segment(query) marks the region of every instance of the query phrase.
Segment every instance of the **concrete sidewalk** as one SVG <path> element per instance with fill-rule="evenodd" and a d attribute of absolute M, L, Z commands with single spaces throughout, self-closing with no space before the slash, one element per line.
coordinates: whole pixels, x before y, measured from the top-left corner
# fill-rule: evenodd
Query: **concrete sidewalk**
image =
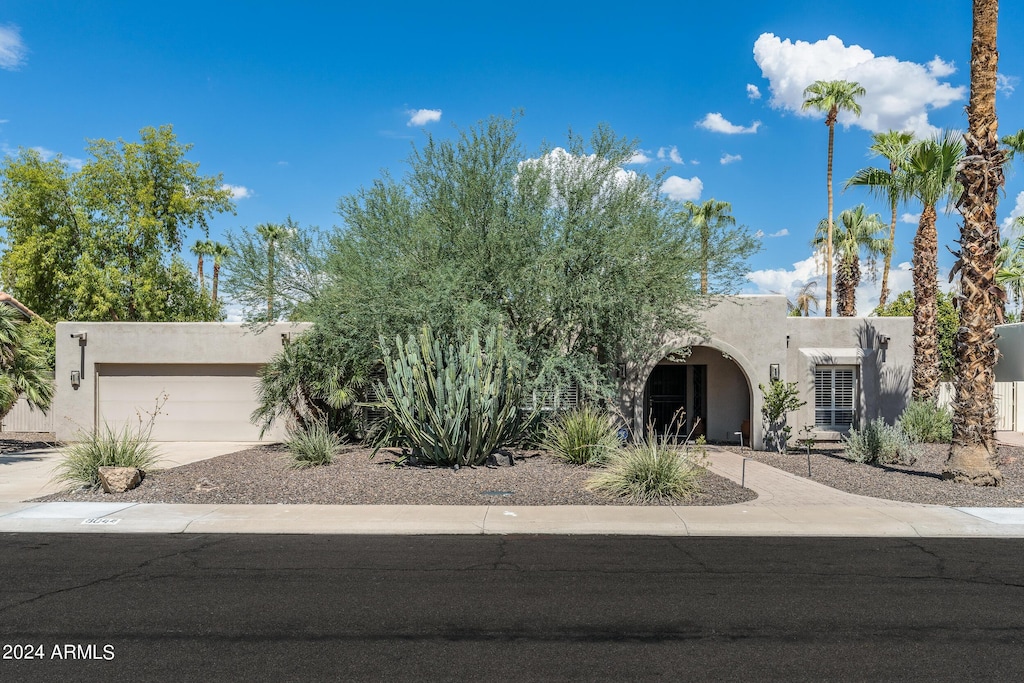
<path fill-rule="evenodd" d="M 47 478 L 58 455 L 54 449 L 0 459 L 0 532 L 241 533 L 427 534 L 622 534 L 691 536 L 801 536 L 1024 537 L 1024 509 L 957 508 L 886 501 L 841 492 L 749 459 L 746 463 L 745 484 L 760 496 L 747 504 L 702 507 L 680 506 L 392 506 L 268 505 L 174 505 L 115 502 L 89 503 L 34 503 L 17 501 L 47 493 L 36 478 L 44 470 Z M 249 444 L 165 444 L 166 452 L 174 452 L 177 465 L 238 450 Z M 743 456 L 711 448 L 711 470 L 738 483 L 743 475 Z M 27 492 L 21 499 L 10 498 Z"/>

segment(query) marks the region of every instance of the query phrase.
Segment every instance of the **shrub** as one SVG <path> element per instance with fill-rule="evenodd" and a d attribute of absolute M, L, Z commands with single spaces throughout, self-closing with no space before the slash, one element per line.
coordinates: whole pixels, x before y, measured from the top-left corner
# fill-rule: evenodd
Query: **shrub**
<path fill-rule="evenodd" d="M 604 465 L 604 469 L 591 477 L 586 484 L 588 489 L 627 499 L 630 503 L 643 504 L 657 501 L 685 499 L 698 492 L 704 471 L 689 455 L 653 437 L 645 442 L 634 443 L 610 453 Z"/>
<path fill-rule="evenodd" d="M 939 407 L 935 402 L 926 400 L 912 400 L 896 422 L 906 435 L 915 443 L 950 443 L 952 439 L 952 416 L 947 408 Z"/>
<path fill-rule="evenodd" d="M 798 409 L 807 403 L 799 399 L 799 391 L 795 382 L 784 382 L 780 380 L 772 380 L 768 388 L 762 384 L 758 384 L 763 397 L 762 416 L 765 432 L 764 442 L 766 450 L 774 449 L 781 453 L 785 453 L 792 429 L 787 423 L 787 413 Z"/>
<path fill-rule="evenodd" d="M 916 459 L 916 449 L 910 439 L 900 427 L 886 424 L 882 417 L 869 422 L 860 430 L 852 429 L 848 437 L 844 438 L 846 456 L 852 460 L 874 465 L 883 464 L 912 464 Z"/>
<path fill-rule="evenodd" d="M 403 345 L 402 339 L 396 339 L 397 353 L 381 339 L 388 385 L 377 383 L 375 389 L 387 417 L 383 435 L 399 433 L 403 445 L 411 446 L 413 456 L 419 460 L 443 466 L 482 465 L 495 450 L 517 441 L 529 420 L 519 408 L 523 395 L 521 379 L 506 356 L 502 338 L 492 329 L 481 345 L 478 333 L 473 333 L 469 341 L 457 345 L 452 340 L 436 338 L 429 327 L 424 327 L 418 338 L 411 335 Z"/>
<path fill-rule="evenodd" d="M 158 459 L 155 446 L 150 439 L 151 430 L 134 428 L 127 424 L 119 431 L 104 422 L 103 427 L 84 434 L 82 439 L 65 447 L 60 461 L 55 470 L 54 480 L 59 483 L 66 483 L 95 490 L 100 487 L 98 469 L 103 466 L 132 467 L 147 471 L 155 465 Z"/>
<path fill-rule="evenodd" d="M 339 453 L 342 446 L 342 439 L 336 432 L 332 431 L 326 423 L 321 421 L 313 421 L 290 433 L 285 445 L 293 460 L 292 466 L 296 468 L 304 468 L 331 464 L 335 456 Z"/>
<path fill-rule="evenodd" d="M 574 410 L 557 414 L 549 423 L 541 446 L 552 453 L 557 458 L 576 465 L 591 465 L 600 463 L 621 446 L 616 426 L 609 414 L 589 405 L 585 405 Z"/>

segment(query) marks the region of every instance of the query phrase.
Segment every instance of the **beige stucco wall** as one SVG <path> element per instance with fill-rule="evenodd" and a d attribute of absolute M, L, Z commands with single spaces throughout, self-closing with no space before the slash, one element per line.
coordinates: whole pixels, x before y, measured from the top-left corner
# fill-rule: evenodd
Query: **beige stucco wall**
<path fill-rule="evenodd" d="M 785 296 L 745 295 L 725 298 L 702 316 L 708 334 L 701 336 L 680 333 L 668 335 L 659 349 L 653 350 L 649 357 L 628 361 L 620 397 L 620 410 L 636 431 L 643 428 L 644 387 L 653 368 L 671 351 L 689 346 L 696 349 L 687 362 L 708 364 L 708 439 L 734 442 L 743 410 L 742 393 L 747 391 L 751 418 L 751 435 L 755 448 L 763 445 L 760 384 L 769 382 L 771 365 L 779 364 L 780 380 L 797 383 L 807 404 L 788 418 L 794 434 L 805 424 L 814 424 L 813 372 L 815 364 L 835 359 L 858 367 L 860 411 L 859 420 L 881 416 L 892 423 L 903 409 L 910 395 L 910 370 L 912 362 L 912 320 L 908 318 L 789 318 Z M 746 386 L 739 384 L 734 368 L 740 370 Z M 879 334 L 891 337 L 887 344 L 879 345 Z M 836 439 L 838 434 L 827 433 L 819 436 Z M 722 370 L 716 379 L 713 366 Z"/>
<path fill-rule="evenodd" d="M 239 323 L 86 323 L 64 322 L 56 326 L 56 391 L 53 408 L 55 433 L 59 440 L 75 440 L 83 429 L 91 429 L 96 423 L 96 374 L 98 365 L 108 364 L 239 365 L 264 364 L 283 347 L 283 335 L 297 334 L 309 327 L 308 323 L 279 323 L 258 329 Z M 73 371 L 81 373 L 81 381 L 77 390 L 72 386 L 71 377 Z M 267 435 L 268 440 L 279 438 L 280 434 L 276 431 Z M 82 334 L 86 335 L 84 345 L 79 342 Z"/>

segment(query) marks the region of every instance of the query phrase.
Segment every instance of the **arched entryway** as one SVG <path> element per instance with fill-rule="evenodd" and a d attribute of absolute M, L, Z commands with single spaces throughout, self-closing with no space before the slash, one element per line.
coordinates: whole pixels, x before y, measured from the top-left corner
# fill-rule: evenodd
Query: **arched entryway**
<path fill-rule="evenodd" d="M 749 445 L 751 437 L 751 386 L 743 369 L 729 355 L 709 346 L 693 346 L 689 356 L 683 361 L 665 357 L 652 368 L 645 385 L 643 397 L 644 423 L 652 425 L 659 434 L 678 433 L 680 438 L 690 435 L 695 438 L 702 435 L 712 442 L 739 442 L 739 432 L 744 432 L 743 443 Z M 671 424 L 674 416 L 681 416 L 676 425 Z"/>

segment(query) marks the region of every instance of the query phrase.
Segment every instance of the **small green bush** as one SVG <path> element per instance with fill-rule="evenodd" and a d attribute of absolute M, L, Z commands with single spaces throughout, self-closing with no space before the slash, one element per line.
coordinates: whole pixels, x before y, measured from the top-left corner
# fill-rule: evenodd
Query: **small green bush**
<path fill-rule="evenodd" d="M 150 439 L 151 430 L 134 428 L 127 424 L 119 431 L 106 424 L 85 434 L 82 439 L 65 447 L 59 463 L 55 469 L 54 481 L 96 490 L 101 486 L 97 469 L 104 466 L 133 467 L 145 471 L 152 469 L 158 460 L 155 446 Z"/>
<path fill-rule="evenodd" d="M 630 503 L 643 504 L 669 499 L 674 500 L 686 499 L 700 491 L 700 482 L 705 470 L 686 454 L 655 438 L 647 441 L 631 444 L 610 454 L 605 462 L 604 469 L 591 477 L 586 484 L 588 489 L 627 499 Z"/>
<path fill-rule="evenodd" d="M 860 430 L 852 429 L 848 437 L 844 437 L 846 457 L 854 461 L 873 465 L 902 464 L 912 464 L 916 459 L 916 450 L 911 440 L 900 427 L 886 424 L 882 417 L 869 422 Z"/>
<path fill-rule="evenodd" d="M 549 422 L 541 447 L 563 461 L 578 465 L 592 465 L 600 463 L 621 446 L 615 424 L 609 414 L 589 405 L 585 405 L 569 412 L 560 413 Z"/>
<path fill-rule="evenodd" d="M 286 448 L 293 459 L 292 468 L 304 468 L 331 464 L 334 458 L 341 450 L 343 443 L 341 438 L 336 432 L 332 431 L 326 423 L 321 421 L 314 421 L 291 433 L 285 443 Z"/>
<path fill-rule="evenodd" d="M 952 439 L 952 417 L 948 408 L 940 407 L 933 401 L 921 400 L 912 400 L 898 419 L 897 423 L 907 436 L 916 443 L 950 443 Z"/>

